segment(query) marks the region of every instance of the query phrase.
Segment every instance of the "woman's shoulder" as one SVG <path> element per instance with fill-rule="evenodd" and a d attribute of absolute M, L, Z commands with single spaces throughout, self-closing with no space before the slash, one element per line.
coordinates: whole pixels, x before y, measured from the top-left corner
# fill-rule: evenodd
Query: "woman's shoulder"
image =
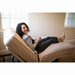
<path fill-rule="evenodd" d="M 22 39 L 28 39 L 32 37 L 29 35 L 24 35 L 23 34 Z"/>
<path fill-rule="evenodd" d="M 24 39 L 28 38 L 28 35 L 24 35 L 23 34 L 22 39 Z"/>
<path fill-rule="evenodd" d="M 26 36 L 30 37 L 32 36 L 28 35 Z"/>
<path fill-rule="evenodd" d="M 31 38 L 31 36 L 29 34 L 27 38 Z"/>
<path fill-rule="evenodd" d="M 25 40 L 26 42 L 30 42 L 32 40 L 31 36 L 28 36 Z"/>

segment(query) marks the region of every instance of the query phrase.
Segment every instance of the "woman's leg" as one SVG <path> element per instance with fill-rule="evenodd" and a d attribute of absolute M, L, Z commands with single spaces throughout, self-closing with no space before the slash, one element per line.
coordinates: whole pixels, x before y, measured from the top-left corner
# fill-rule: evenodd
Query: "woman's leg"
<path fill-rule="evenodd" d="M 40 44 L 45 41 L 51 39 L 48 37 L 44 37 L 46 38 L 41 39 L 38 44 Z"/>
<path fill-rule="evenodd" d="M 54 43 L 58 43 L 58 41 L 57 37 L 48 37 L 41 39 L 35 49 L 39 52 L 37 53 L 39 53 L 45 50 L 50 44 Z"/>
<path fill-rule="evenodd" d="M 53 43 L 52 39 L 48 39 L 50 40 L 47 40 L 37 45 L 37 47 L 35 48 L 38 52 L 39 53 L 45 50 L 49 45 Z"/>
<path fill-rule="evenodd" d="M 57 44 L 58 40 L 57 37 L 48 37 L 41 39 L 39 42 L 40 45 L 41 43 L 50 39 L 53 39 L 55 44 L 56 42 Z"/>
<path fill-rule="evenodd" d="M 63 34 L 62 37 L 47 37 L 43 39 L 41 39 L 41 40 L 38 44 L 36 48 L 35 48 L 38 52 L 39 53 L 45 50 L 50 44 L 55 43 L 62 42 L 65 38 L 65 34 Z"/>

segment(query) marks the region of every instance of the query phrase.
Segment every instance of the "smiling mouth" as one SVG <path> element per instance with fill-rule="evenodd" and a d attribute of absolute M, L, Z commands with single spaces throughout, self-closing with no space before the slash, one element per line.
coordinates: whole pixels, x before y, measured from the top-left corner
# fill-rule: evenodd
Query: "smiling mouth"
<path fill-rule="evenodd" d="M 23 31 L 26 32 L 27 32 L 27 30 Z"/>
<path fill-rule="evenodd" d="M 28 30 L 23 30 L 26 31 Z"/>

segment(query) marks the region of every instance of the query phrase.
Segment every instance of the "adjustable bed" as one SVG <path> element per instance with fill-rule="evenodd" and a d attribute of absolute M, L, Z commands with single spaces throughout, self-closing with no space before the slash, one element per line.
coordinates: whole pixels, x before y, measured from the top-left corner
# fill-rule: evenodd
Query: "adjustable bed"
<path fill-rule="evenodd" d="M 50 62 L 62 56 L 71 56 L 74 50 L 75 46 L 70 43 L 63 41 L 65 42 L 61 42 L 54 44 L 52 44 L 48 47 L 42 52 L 37 55 L 38 54 L 35 54 L 33 50 L 29 47 L 27 45 L 20 37 L 16 32 L 15 29 L 11 28 L 13 27 L 8 27 L 4 32 L 4 45 L 5 45 L 7 50 L 8 50 L 21 62 Z"/>

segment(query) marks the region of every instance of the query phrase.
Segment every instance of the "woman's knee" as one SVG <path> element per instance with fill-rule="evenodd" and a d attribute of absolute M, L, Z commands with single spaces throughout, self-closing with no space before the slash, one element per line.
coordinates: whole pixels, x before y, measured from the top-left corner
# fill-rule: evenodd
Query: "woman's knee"
<path fill-rule="evenodd" d="M 50 39 L 49 35 L 48 37 L 45 38 Z"/>

